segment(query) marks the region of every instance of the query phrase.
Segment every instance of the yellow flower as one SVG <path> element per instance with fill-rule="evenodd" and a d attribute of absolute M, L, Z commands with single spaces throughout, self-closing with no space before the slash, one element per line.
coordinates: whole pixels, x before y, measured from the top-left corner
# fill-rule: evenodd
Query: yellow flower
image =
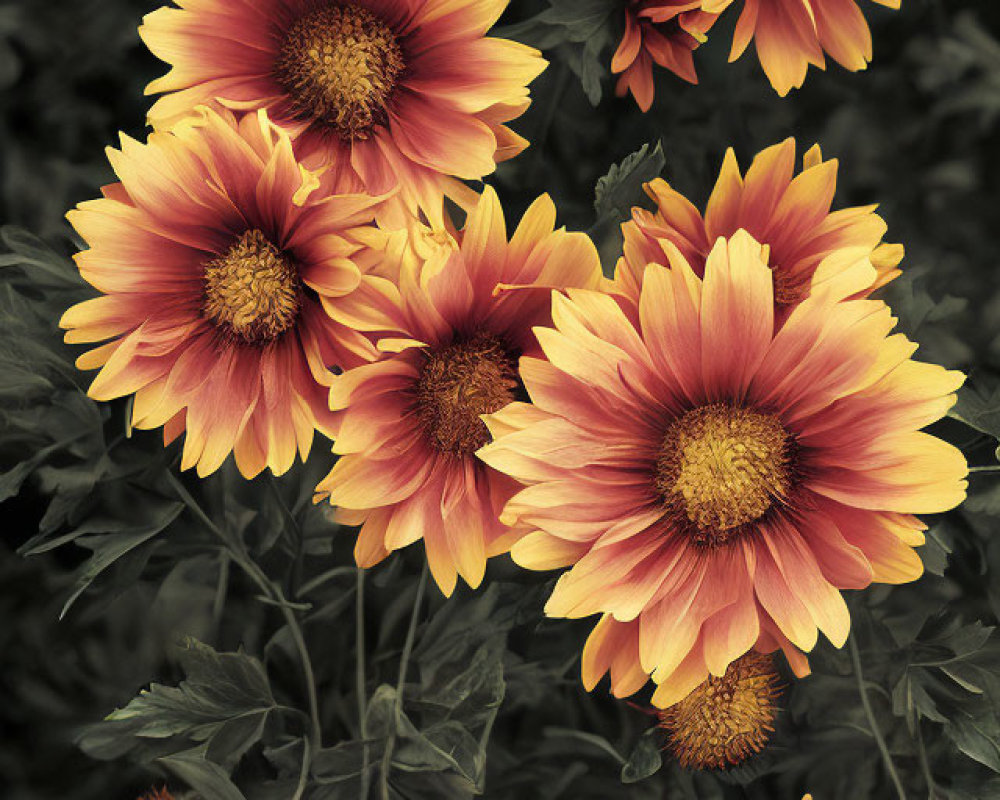
<path fill-rule="evenodd" d="M 327 395 L 334 368 L 349 368 L 378 356 L 366 336 L 330 318 L 324 309 L 345 301 L 380 257 L 377 230 L 370 225 L 378 199 L 365 195 L 316 192 L 316 178 L 297 163 L 288 136 L 269 122 L 263 112 L 242 117 L 206 109 L 171 132 L 154 132 L 145 145 L 123 136 L 121 148 L 108 153 L 121 182 L 105 187 L 103 198 L 83 203 L 67 217 L 90 248 L 76 255 L 79 272 L 102 295 L 70 308 L 61 319 L 69 343 L 107 342 L 78 358 L 80 369 L 101 368 L 88 393 L 102 402 L 135 393 L 131 423 L 138 428 L 164 427 L 165 442 L 186 431 L 182 464 L 203 476 L 215 471 L 232 451 L 241 473 L 250 478 L 268 467 L 277 475 L 290 469 L 297 451 L 305 458 L 316 430 L 334 436 L 339 416 L 328 408 Z"/>
<path fill-rule="evenodd" d="M 515 481 L 480 462 L 474 452 L 490 439 L 481 415 L 502 409 L 522 392 L 516 361 L 523 353 L 539 353 L 531 328 L 551 322 L 549 297 L 553 288 L 598 286 L 602 277 L 596 248 L 585 234 L 555 230 L 555 207 L 545 195 L 531 206 L 508 242 L 503 212 L 494 190 L 488 188 L 455 240 L 439 232 L 413 243 L 427 259 L 403 257 L 399 285 L 371 276 L 364 280 L 368 288 L 356 295 L 357 312 L 380 305 L 386 310 L 382 327 L 396 332 L 378 344 L 389 355 L 380 362 L 350 370 L 333 380 L 331 404 L 345 415 L 334 450 L 341 458 L 316 490 L 338 508 L 338 519 L 361 527 L 355 551 L 357 563 L 364 568 L 379 562 L 391 552 L 423 538 L 431 573 L 446 596 L 452 593 L 459 574 L 474 588 L 482 581 L 487 558 L 509 550 L 513 533 L 498 520 L 501 509 L 518 487 Z M 355 313 L 344 306 L 333 314 L 354 321 Z"/>
<path fill-rule="evenodd" d="M 706 258 L 719 237 L 729 237 L 744 229 L 766 248 L 767 260 L 772 270 L 779 323 L 811 290 L 816 281 L 839 281 L 843 272 L 866 260 L 876 269 L 871 285 L 863 288 L 866 295 L 900 275 L 897 266 L 903 256 L 903 246 L 880 243 L 888 227 L 872 205 L 830 211 L 836 187 L 838 160 L 824 160 L 817 145 L 804 155 L 802 172 L 795 176 L 796 142 L 790 138 L 759 153 L 743 176 L 731 148 L 727 153 L 704 214 L 661 178 L 648 183 L 645 189 L 656 205 L 655 211 L 633 208 L 632 219 L 623 225 L 624 243 L 623 255 L 617 264 L 613 291 L 637 304 L 644 270 L 648 263 L 666 263 L 666 245 L 676 246 L 698 276 L 703 275 Z M 827 259 L 825 271 L 817 276 L 818 267 Z"/>
<path fill-rule="evenodd" d="M 140 34 L 152 52 L 174 68 L 147 87 L 147 93 L 163 95 L 148 112 L 151 123 L 159 127 L 171 125 L 197 105 L 216 101 L 232 109 L 266 109 L 271 119 L 291 133 L 298 157 L 309 167 L 334 172 L 340 181 L 354 181 L 354 189 L 380 194 L 400 185 L 400 197 L 409 209 L 421 208 L 436 225 L 441 221 L 443 192 L 463 202 L 472 202 L 470 191 L 457 179 L 478 180 L 494 171 L 497 162 L 514 156 L 528 145 L 505 124 L 523 114 L 530 104 L 528 85 L 547 66 L 538 51 L 519 43 L 485 36 L 510 0 L 354 0 L 346 3 L 311 0 L 179 0 L 180 8 L 162 8 L 146 16 Z"/>
<path fill-rule="evenodd" d="M 909 359 L 915 348 L 903 335 L 889 335 L 895 321 L 883 302 L 849 298 L 871 285 L 875 272 L 869 263 L 847 273 L 846 279 L 808 296 L 776 327 L 772 275 L 759 244 L 742 231 L 713 247 L 700 278 L 675 246 L 667 245 L 669 266 L 647 265 L 636 309 L 624 308 L 608 295 L 579 289 L 553 296 L 553 326 L 535 330 L 545 358 L 521 357 L 520 375 L 532 404 L 515 403 L 485 418 L 496 440 L 479 451 L 485 463 L 527 485 L 508 502 L 500 519 L 525 534 L 511 549 L 515 562 L 534 570 L 570 567 L 559 579 L 545 608 L 549 616 L 576 618 L 602 614 L 583 652 L 583 680 L 589 689 L 609 670 L 615 695 L 632 695 L 652 676 L 657 707 L 670 706 L 748 651 L 784 650 L 797 675 L 809 670 L 804 657 L 822 631 L 838 647 L 847 637 L 851 620 L 839 590 L 914 580 L 923 570 L 913 547 L 925 540 L 916 513 L 943 513 L 965 498 L 967 466 L 961 451 L 919 429 L 944 416 L 964 376 Z"/>

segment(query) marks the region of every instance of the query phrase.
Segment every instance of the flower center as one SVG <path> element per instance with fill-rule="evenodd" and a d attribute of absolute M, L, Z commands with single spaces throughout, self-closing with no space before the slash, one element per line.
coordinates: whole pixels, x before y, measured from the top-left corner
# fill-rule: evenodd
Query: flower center
<path fill-rule="evenodd" d="M 490 441 L 490 433 L 479 415 L 497 412 L 513 400 L 518 383 L 516 360 L 498 337 L 482 333 L 430 352 L 416 385 L 417 413 L 433 445 L 440 451 L 458 454 L 472 453 Z"/>
<path fill-rule="evenodd" d="M 299 118 L 317 121 L 331 128 L 347 143 L 355 139 L 367 139 L 375 125 L 386 121 L 386 107 L 396 83 L 404 68 L 403 52 L 393 31 L 380 17 L 357 5 L 331 3 L 305 14 L 292 24 L 285 35 L 275 65 L 275 79 L 290 97 L 296 114 Z"/>
<path fill-rule="evenodd" d="M 297 271 L 291 260 L 266 238 L 261 231 L 254 229 L 243 233 L 223 255 L 204 264 L 204 294 L 203 313 L 227 335 L 247 344 L 263 345 L 275 339 L 294 325 L 300 309 L 301 289 Z"/>
<path fill-rule="evenodd" d="M 809 295 L 809 280 L 811 276 L 805 275 L 796 275 L 785 269 L 773 268 L 773 281 L 774 303 L 779 306 L 795 306 Z"/>
<path fill-rule="evenodd" d="M 684 768 L 707 769 L 721 769 L 740 763 L 766 746 L 777 712 L 777 701 L 783 689 L 771 656 L 751 651 L 730 664 L 722 678 L 711 676 L 678 703 L 660 712 L 660 726 L 668 732 L 668 746 Z"/>
<path fill-rule="evenodd" d="M 655 486 L 668 504 L 682 510 L 694 527 L 693 536 L 701 544 L 722 545 L 733 536 L 737 527 L 758 520 L 771 506 L 775 499 L 786 495 L 791 485 L 791 463 L 794 445 L 781 423 L 774 416 L 719 403 L 693 409 L 672 422 L 666 433 L 657 463 Z"/>

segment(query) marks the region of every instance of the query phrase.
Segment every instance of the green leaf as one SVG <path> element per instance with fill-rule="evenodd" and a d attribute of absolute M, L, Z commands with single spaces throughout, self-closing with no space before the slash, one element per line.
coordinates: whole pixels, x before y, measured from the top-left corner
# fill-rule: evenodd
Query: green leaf
<path fill-rule="evenodd" d="M 655 146 L 646 143 L 619 163 L 612 166 L 606 174 L 598 180 L 595 189 L 594 207 L 599 219 L 615 218 L 623 221 L 630 215 L 632 207 L 640 204 L 645 196 L 643 188 L 644 184 L 656 178 L 662 171 L 665 161 L 661 143 L 657 142 Z"/>
<path fill-rule="evenodd" d="M 7 225 L 0 229 L 0 238 L 12 253 L 0 255 L 0 268 L 12 266 L 30 266 L 36 271 L 31 275 L 34 284 L 62 288 L 78 288 L 84 286 L 82 279 L 70 260 L 57 253 L 37 236 L 19 227 Z"/>
<path fill-rule="evenodd" d="M 91 551 L 93 555 L 84 563 L 78 572 L 74 586 L 60 613 L 60 618 L 64 617 L 71 607 L 79 597 L 103 571 L 125 555 L 154 537 L 166 528 L 180 514 L 184 507 L 181 502 L 164 503 L 156 515 L 147 523 L 133 527 L 120 529 L 115 532 L 102 535 L 80 536 L 80 529 L 70 534 L 76 544 Z M 93 527 L 94 520 L 90 520 L 90 527 Z M 112 528 L 117 527 L 117 523 L 112 523 Z"/>
<path fill-rule="evenodd" d="M 226 771 L 213 762 L 206 760 L 204 748 L 197 748 L 170 756 L 158 758 L 158 762 L 183 781 L 203 798 L 214 800 L 246 800 L 245 796 L 232 782 Z"/>
<path fill-rule="evenodd" d="M 919 555 L 927 572 L 942 577 L 948 565 L 948 557 L 952 551 L 948 523 L 943 521 L 927 531 L 925 537 L 925 544 L 916 550 Z"/>
<path fill-rule="evenodd" d="M 949 412 L 949 416 L 962 422 L 971 427 L 996 439 L 1000 439 L 1000 384 L 990 387 L 968 383 L 959 390 L 957 403 Z"/>
<path fill-rule="evenodd" d="M 221 653 L 193 639 L 188 639 L 179 659 L 187 677 L 177 688 L 155 684 L 135 698 L 124 708 L 114 711 L 107 719 L 112 722 L 134 721 L 129 735 L 141 738 L 161 739 L 178 736 L 205 744 L 205 754 L 217 763 L 234 765 L 250 747 L 260 740 L 267 717 L 277 707 L 264 668 L 258 660 L 241 652 Z"/>
<path fill-rule="evenodd" d="M 995 716 L 987 715 L 976 718 L 967 714 L 961 713 L 949 721 L 945 731 L 959 749 L 969 757 L 988 767 L 995 772 L 1000 773 L 1000 727 Z"/>
<path fill-rule="evenodd" d="M 634 783 L 649 777 L 659 771 L 662 765 L 662 755 L 657 741 L 658 733 L 658 728 L 654 726 L 645 732 L 636 743 L 628 759 L 621 769 L 621 779 L 623 783 Z"/>
<path fill-rule="evenodd" d="M 596 107 L 602 96 L 602 83 L 609 73 L 609 60 L 604 54 L 613 43 L 612 21 L 616 8 L 605 0 L 549 0 L 550 7 L 527 21 L 497 30 L 496 35 L 517 40 L 544 50 L 553 50 L 580 79 L 588 100 Z"/>

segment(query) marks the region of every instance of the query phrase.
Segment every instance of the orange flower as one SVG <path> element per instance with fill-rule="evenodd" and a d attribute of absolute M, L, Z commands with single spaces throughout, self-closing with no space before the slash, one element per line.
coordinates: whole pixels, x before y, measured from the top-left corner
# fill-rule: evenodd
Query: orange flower
<path fill-rule="evenodd" d="M 742 55 L 751 40 L 755 40 L 758 57 L 766 75 L 777 93 L 784 97 L 790 89 L 802 86 L 810 64 L 825 70 L 825 54 L 850 71 L 864 70 L 872 59 L 872 42 L 870 30 L 856 0 L 745 0 L 736 28 L 729 60 L 734 61 Z M 717 12 L 724 10 L 733 0 L 706 0 L 705 6 Z M 896 9 L 900 7 L 901 0 L 872 0 L 881 5 Z"/>
<path fill-rule="evenodd" d="M 530 329 L 551 322 L 549 295 L 552 287 L 598 287 L 601 279 L 597 250 L 585 234 L 554 230 L 555 208 L 546 195 L 534 201 L 508 243 L 503 213 L 495 192 L 488 187 L 456 241 L 438 243 L 418 265 L 403 263 L 398 290 L 389 281 L 366 277 L 370 295 L 357 297 L 358 310 L 386 301 L 398 336 L 378 343 L 390 357 L 349 371 L 335 379 L 330 394 L 333 409 L 343 409 L 344 418 L 334 450 L 341 458 L 316 490 L 338 508 L 341 521 L 362 525 L 354 554 L 360 567 L 373 566 L 393 551 L 423 538 L 431 572 L 444 594 L 450 595 L 460 574 L 473 588 L 481 582 L 487 557 L 507 551 L 513 539 L 510 531 L 497 520 L 502 507 L 518 488 L 514 480 L 487 467 L 475 457 L 475 451 L 490 439 L 480 415 L 500 410 L 520 394 L 517 357 L 538 351 Z M 352 310 L 333 311 L 346 319 L 355 316 Z"/>
<path fill-rule="evenodd" d="M 614 693 L 633 694 L 653 675 L 656 706 L 668 707 L 752 648 L 765 653 L 782 647 L 798 674 L 809 669 L 800 652 L 812 649 L 820 629 L 837 646 L 844 644 L 851 622 L 839 589 L 914 580 L 923 568 L 912 546 L 923 543 L 922 523 L 910 514 L 943 512 L 962 502 L 968 468 L 959 450 L 919 430 L 945 415 L 964 376 L 909 359 L 916 346 L 901 335 L 887 336 L 895 321 L 883 302 L 866 299 L 844 300 L 872 282 L 875 270 L 861 261 L 842 280 L 810 295 L 775 330 L 771 273 L 762 259 L 762 247 L 743 231 L 713 247 L 700 279 L 675 246 L 667 245 L 670 268 L 651 263 L 646 269 L 635 323 L 609 295 L 577 290 L 553 298 L 553 327 L 535 331 L 547 360 L 524 356 L 519 371 L 533 405 L 516 403 L 486 418 L 496 440 L 479 451 L 486 464 L 527 484 L 507 505 L 500 520 L 527 534 L 512 547 L 513 560 L 532 570 L 572 566 L 558 582 L 545 609 L 550 616 L 576 618 L 603 613 L 583 653 L 583 681 L 591 688 L 609 668 Z"/>
<path fill-rule="evenodd" d="M 139 31 L 151 52 L 174 67 L 167 75 L 150 83 L 146 93 L 165 93 L 148 112 L 155 126 L 169 125 L 195 106 L 215 100 L 236 110 L 266 108 L 272 120 L 291 132 L 300 159 L 310 168 L 330 168 L 362 184 L 370 193 L 385 193 L 398 183 L 409 206 L 421 206 L 437 225 L 440 221 L 442 192 L 467 200 L 470 191 L 454 178 L 477 180 L 494 171 L 496 162 L 517 155 L 528 143 L 502 124 L 520 116 L 530 104 L 527 86 L 547 65 L 536 50 L 512 41 L 483 36 L 506 7 L 508 0 L 356 0 L 346 3 L 329 0 L 177 0 L 181 8 L 162 8 L 148 15 Z"/>
<path fill-rule="evenodd" d="M 264 111 L 241 119 L 206 109 L 169 133 L 154 132 L 145 146 L 123 135 L 120 152 L 109 148 L 108 155 L 121 182 L 105 187 L 104 198 L 83 203 L 67 217 L 90 248 L 75 257 L 82 276 L 103 295 L 71 307 L 61 319 L 69 343 L 108 342 L 78 358 L 79 369 L 101 368 L 88 393 L 102 401 L 135 393 L 131 424 L 142 429 L 163 426 L 167 443 L 187 429 L 181 468 L 195 466 L 202 477 L 217 469 L 232 450 L 241 473 L 250 478 L 268 466 L 277 475 L 290 468 L 297 450 L 305 457 L 311 446 L 314 428 L 331 437 L 337 422 L 326 401 L 333 367 L 348 367 L 373 359 L 377 354 L 365 336 L 327 317 L 322 304 L 335 305 L 354 290 L 378 251 L 365 245 L 379 231 L 369 226 L 376 197 L 348 194 L 317 197 L 315 177 L 296 162 L 288 136 L 267 121 Z"/>
<path fill-rule="evenodd" d="M 805 153 L 802 172 L 794 178 L 795 140 L 790 138 L 757 154 L 743 178 L 732 149 L 727 150 L 719 177 L 708 202 L 704 218 L 694 205 L 660 178 L 646 185 L 646 191 L 656 204 L 656 212 L 633 208 L 632 219 L 623 225 L 624 253 L 616 268 L 614 290 L 637 304 L 643 275 L 647 263 L 664 263 L 667 246 L 675 245 L 700 277 L 708 254 L 718 237 L 730 237 L 742 228 L 767 247 L 774 280 L 774 300 L 779 307 L 778 322 L 809 293 L 818 265 L 837 251 L 846 265 L 862 257 L 870 259 L 878 274 L 863 292 L 868 294 L 901 274 L 897 267 L 904 253 L 901 245 L 879 244 L 888 226 L 875 212 L 876 206 L 853 207 L 831 212 L 838 167 L 837 159 L 824 161 L 818 144 Z M 839 271 L 833 267 L 827 277 L 835 280 Z"/>
<path fill-rule="evenodd" d="M 626 25 L 623 37 L 612 59 L 611 69 L 614 74 L 621 73 L 616 85 L 616 95 L 622 97 L 630 90 L 642 111 L 648 111 L 654 98 L 653 63 L 666 68 L 690 83 L 698 83 L 692 56 L 693 51 L 706 40 L 706 34 L 718 17 L 718 13 L 710 13 L 702 10 L 703 0 L 628 0 L 625 11 Z"/>

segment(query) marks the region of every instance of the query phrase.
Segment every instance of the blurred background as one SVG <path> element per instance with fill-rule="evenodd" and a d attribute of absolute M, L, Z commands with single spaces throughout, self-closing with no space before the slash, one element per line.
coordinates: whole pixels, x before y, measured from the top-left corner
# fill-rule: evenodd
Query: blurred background
<path fill-rule="evenodd" d="M 179 634 L 191 634 L 218 647 L 256 652 L 274 645 L 276 615 L 253 600 L 253 590 L 234 579 L 221 606 L 218 563 L 159 506 L 161 476 L 148 473 L 169 463 L 153 432 L 134 436 L 98 480 L 92 469 L 122 436 L 126 408 L 73 407 L 85 381 L 66 366 L 74 355 L 61 345 L 54 325 L 76 287 L 61 269 L 75 245 L 63 214 L 112 179 L 103 151 L 122 132 L 144 139 L 145 84 L 166 69 L 142 47 L 135 30 L 142 16 L 160 4 L 149 0 L 0 0 L 0 221 L 5 227 L 0 314 L 0 708 L 0 797 L 4 800 L 129 800 L 166 778 L 123 745 L 90 737 L 85 755 L 76 744 L 82 733 L 153 680 L 175 682 L 180 675 L 171 649 Z M 889 226 L 887 241 L 905 243 L 904 275 L 887 294 L 904 330 L 921 343 L 921 358 L 969 371 L 973 389 L 963 408 L 985 434 L 1000 427 L 1000 8 L 996 0 L 906 0 L 898 12 L 862 0 L 873 30 L 875 61 L 866 73 L 810 70 L 804 88 L 777 98 L 750 52 L 734 65 L 725 62 L 735 14 L 726 14 L 696 56 L 701 85 L 693 87 L 659 69 L 654 108 L 642 115 L 631 98 L 615 99 L 606 69 L 622 23 L 616 14 L 605 32 L 611 45 L 595 55 L 566 30 L 522 25 L 548 6 L 543 0 L 514 0 L 501 23 L 520 39 L 545 42 L 551 65 L 532 87 L 533 106 L 514 127 L 533 144 L 492 178 L 512 222 L 536 195 L 549 192 L 568 228 L 591 231 L 609 268 L 615 262 L 619 219 L 595 214 L 594 185 L 609 168 L 646 143 L 662 142 L 665 178 L 703 207 L 729 145 L 745 167 L 754 153 L 793 134 L 802 153 L 815 141 L 840 162 L 836 207 L 877 203 Z M 667 764 L 651 778 L 623 785 L 620 769 L 656 752 L 641 738 L 651 719 L 624 704 L 581 691 L 574 660 L 587 626 L 538 623 L 547 576 L 521 576 L 502 561 L 490 568 L 497 588 L 488 600 L 461 592 L 449 611 L 434 597 L 428 614 L 443 615 L 438 634 L 466 611 L 503 641 L 492 657 L 503 667 L 506 695 L 486 750 L 486 798 L 799 798 L 807 790 L 818 800 L 894 797 L 861 714 L 846 655 L 821 647 L 810 684 L 792 692 L 769 756 L 727 776 L 693 776 Z M 911 797 L 998 798 L 999 730 L 989 678 L 999 668 L 989 631 L 1000 607 L 997 476 L 974 477 L 967 508 L 938 521 L 924 555 L 930 574 L 916 586 L 874 591 L 851 600 L 879 714 Z M 57 547 L 87 520 L 136 507 L 135 487 L 151 492 L 169 538 L 146 541 L 96 581 L 60 620 L 63 605 L 79 582 L 88 547 Z M 328 581 L 310 619 L 332 721 L 346 703 L 352 664 L 350 574 Z M 377 575 L 369 601 L 370 664 L 389 675 L 402 638 L 398 596 L 412 597 L 420 556 L 411 552 Z M 247 537 L 265 537 L 267 515 L 291 511 L 315 573 L 349 563 L 349 532 L 320 547 L 331 527 L 300 496 L 293 476 L 276 491 L 274 507 L 254 509 Z M 102 432 L 93 452 L 35 457 L 59 438 L 51 431 L 83 425 Z M 941 434 L 964 446 L 974 463 L 992 463 L 995 440 L 945 422 Z M 432 783 L 413 785 L 410 797 L 464 797 L 465 790 Z M 281 772 L 281 758 L 271 757 L 240 786 L 263 783 Z M 327 447 L 320 444 L 299 476 L 326 471 Z M 262 558 L 288 560 L 280 545 L 254 538 Z M 291 677 L 275 691 L 296 695 L 295 664 L 284 664 Z M 939 663 L 955 665 L 955 686 L 933 671 Z M 50 267 L 50 277 L 31 278 L 28 262 Z M 282 675 L 280 651 L 271 663 Z"/>

